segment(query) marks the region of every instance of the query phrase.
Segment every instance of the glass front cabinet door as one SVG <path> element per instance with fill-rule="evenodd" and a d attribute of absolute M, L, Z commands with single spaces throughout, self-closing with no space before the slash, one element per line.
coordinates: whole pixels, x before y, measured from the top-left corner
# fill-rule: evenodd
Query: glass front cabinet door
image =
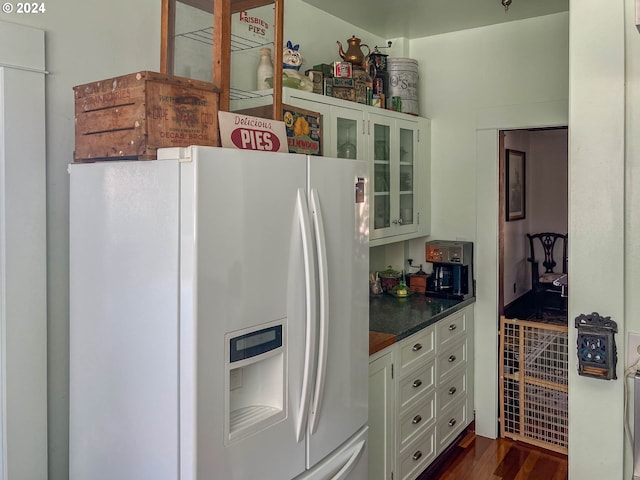
<path fill-rule="evenodd" d="M 336 122 L 337 129 L 336 134 L 336 143 L 335 147 L 338 158 L 353 159 L 358 159 L 358 144 L 359 140 L 358 135 L 358 130 L 357 119 L 337 117 Z"/>
<path fill-rule="evenodd" d="M 399 142 L 396 146 L 398 155 L 399 188 L 398 192 L 399 196 L 399 212 L 398 221 L 400 226 L 413 226 L 415 214 L 414 186 L 415 138 L 417 134 L 412 124 L 407 127 L 399 126 L 398 131 L 398 138 Z"/>
<path fill-rule="evenodd" d="M 329 138 L 331 143 L 328 155 L 340 158 L 355 159 L 365 159 L 364 144 L 362 131 L 363 121 L 363 115 L 362 111 L 332 106 L 331 109 L 331 120 Z"/>
<path fill-rule="evenodd" d="M 418 123 L 372 114 L 369 117 L 369 148 L 373 155 L 373 191 L 370 235 L 372 239 L 412 233 L 417 231 L 417 222 L 415 182 L 418 132 Z"/>

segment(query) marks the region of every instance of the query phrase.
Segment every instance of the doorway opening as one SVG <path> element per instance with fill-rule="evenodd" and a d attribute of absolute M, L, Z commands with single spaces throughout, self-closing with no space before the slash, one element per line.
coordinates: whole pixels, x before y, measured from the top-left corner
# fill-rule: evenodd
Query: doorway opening
<path fill-rule="evenodd" d="M 568 282 L 566 263 L 566 235 L 568 231 L 568 128 L 499 130 L 499 154 L 498 177 L 499 195 L 498 244 L 498 310 L 500 321 L 499 350 L 499 370 L 500 436 L 533 444 L 565 455 L 568 451 L 568 338 L 565 287 Z M 548 292 L 539 286 L 548 280 L 555 291 Z M 564 280 L 563 287 L 553 281 Z M 535 243 L 539 249 L 534 253 Z"/>
<path fill-rule="evenodd" d="M 499 216 L 498 313 L 513 318 L 528 319 L 536 315 L 532 288 L 532 282 L 529 241 L 526 235 L 544 232 L 568 233 L 568 127 L 554 127 L 513 130 L 500 130 L 499 135 Z M 516 211 L 509 204 L 507 193 L 514 194 L 506 184 L 510 169 L 513 175 L 514 167 L 507 169 L 509 163 L 514 164 L 514 159 L 518 161 L 516 173 L 521 175 L 521 204 L 516 205 Z M 545 316 L 566 315 L 561 302 L 544 311 Z M 555 259 L 560 265 L 561 252 Z"/>

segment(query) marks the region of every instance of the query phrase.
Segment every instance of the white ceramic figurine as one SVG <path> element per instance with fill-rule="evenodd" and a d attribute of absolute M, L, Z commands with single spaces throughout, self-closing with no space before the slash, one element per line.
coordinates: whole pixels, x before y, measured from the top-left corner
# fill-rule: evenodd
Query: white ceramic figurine
<path fill-rule="evenodd" d="M 303 57 L 299 51 L 299 44 L 294 45 L 288 40 L 286 46 L 283 50 L 283 69 L 282 74 L 283 82 L 283 86 L 311 92 L 313 89 L 313 84 L 311 78 L 303 75 L 298 72 L 303 62 Z M 265 80 L 272 86 L 272 77 Z"/>
<path fill-rule="evenodd" d="M 303 57 L 299 51 L 299 44 L 293 45 L 291 41 L 287 41 L 286 47 L 283 50 L 283 69 L 292 69 L 298 71 L 303 62 Z"/>

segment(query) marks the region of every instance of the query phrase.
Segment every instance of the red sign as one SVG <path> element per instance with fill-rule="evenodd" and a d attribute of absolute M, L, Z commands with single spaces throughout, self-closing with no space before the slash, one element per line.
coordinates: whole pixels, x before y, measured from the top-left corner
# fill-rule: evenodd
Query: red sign
<path fill-rule="evenodd" d="M 286 128 L 284 122 L 243 115 L 228 112 L 218 111 L 220 133 L 222 147 L 274 152 L 288 152 Z"/>
<path fill-rule="evenodd" d="M 277 137 L 271 132 L 267 131 L 255 130 L 244 128 L 236 128 L 231 133 L 231 140 L 235 147 L 241 149 L 246 149 L 268 151 L 279 151 L 280 143 Z"/>

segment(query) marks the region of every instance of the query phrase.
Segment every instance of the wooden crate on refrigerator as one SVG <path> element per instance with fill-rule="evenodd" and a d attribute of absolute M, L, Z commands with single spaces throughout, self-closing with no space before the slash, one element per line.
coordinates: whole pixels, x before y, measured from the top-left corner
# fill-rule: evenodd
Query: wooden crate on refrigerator
<path fill-rule="evenodd" d="M 196 145 L 217 146 L 219 137 L 218 128 L 218 109 L 219 93 L 217 88 L 211 83 L 147 71 L 143 71 L 126 75 L 81 85 L 74 87 L 75 103 L 75 141 L 74 162 L 89 162 L 99 160 L 138 159 L 143 160 L 156 159 L 157 148 Z"/>

